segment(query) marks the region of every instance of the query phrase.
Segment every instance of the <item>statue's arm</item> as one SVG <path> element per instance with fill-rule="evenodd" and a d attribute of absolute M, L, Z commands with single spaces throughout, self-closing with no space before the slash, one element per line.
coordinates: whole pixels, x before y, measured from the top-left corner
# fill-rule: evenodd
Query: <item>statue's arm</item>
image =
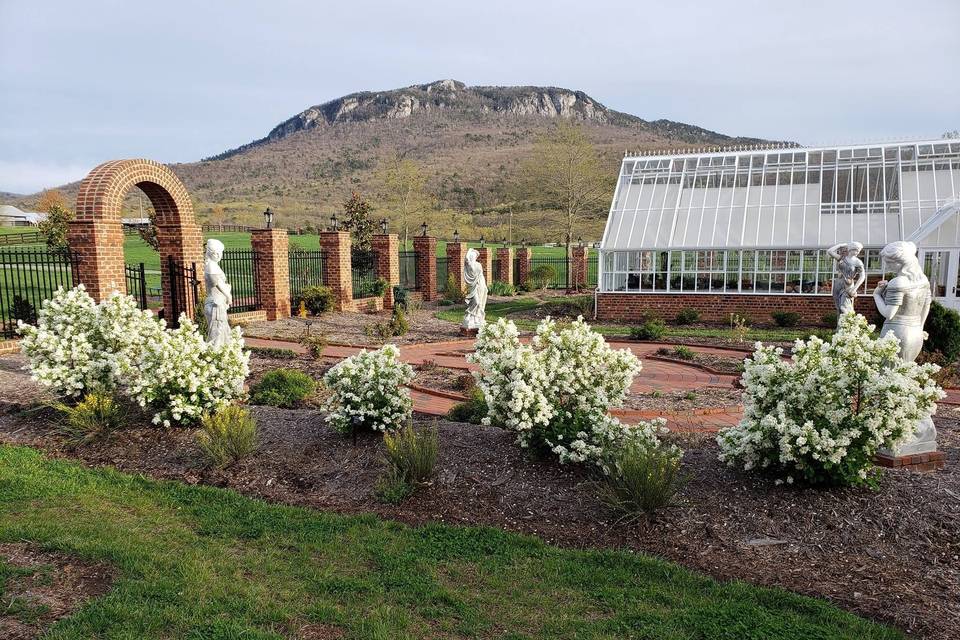
<path fill-rule="evenodd" d="M 228 308 L 232 303 L 232 295 L 231 288 L 224 274 L 217 274 L 213 279 L 213 286 L 217 289 L 225 296 Z"/>
<path fill-rule="evenodd" d="M 862 264 L 858 266 L 857 274 L 857 278 L 855 283 L 853 287 L 854 291 L 858 291 L 863 284 L 866 280 L 866 275 L 865 268 Z"/>
<path fill-rule="evenodd" d="M 887 304 L 884 297 L 882 287 L 878 286 L 874 293 L 874 298 L 877 308 L 881 315 L 888 319 L 894 318 L 899 310 L 901 304 Z"/>
<path fill-rule="evenodd" d="M 827 249 L 828 256 L 829 255 L 835 260 L 839 260 L 843 256 L 839 252 L 840 247 L 846 247 L 846 243 L 839 243 Z"/>

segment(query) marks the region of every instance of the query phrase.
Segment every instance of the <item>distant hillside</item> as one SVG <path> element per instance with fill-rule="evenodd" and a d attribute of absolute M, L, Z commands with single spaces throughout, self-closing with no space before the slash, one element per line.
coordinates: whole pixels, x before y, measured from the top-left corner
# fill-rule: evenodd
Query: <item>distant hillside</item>
<path fill-rule="evenodd" d="M 665 120 L 649 121 L 613 110 L 581 91 L 550 87 L 470 87 L 452 79 L 388 91 L 355 93 L 310 107 L 276 126 L 264 137 L 202 161 L 171 166 L 189 188 L 200 215 L 253 224 L 267 205 L 275 211 L 281 224 L 298 226 L 310 223 L 321 227 L 352 191 L 359 191 L 376 204 L 380 194 L 380 172 L 400 156 L 416 161 L 427 178 L 429 191 L 435 195 L 436 214 L 430 224 L 440 232 L 490 229 L 488 236 L 501 233 L 510 200 L 508 192 L 518 166 L 538 136 L 550 130 L 560 118 L 577 121 L 594 142 L 609 166 L 611 194 L 619 161 L 625 149 L 637 150 L 691 146 L 749 144 L 760 140 L 731 137 L 691 125 Z M 554 239 L 549 213 L 520 211 L 515 222 L 546 239 Z M 584 230 L 586 237 L 598 235 L 606 211 L 597 211 L 594 222 Z M 389 210 L 377 213 L 390 217 Z"/>

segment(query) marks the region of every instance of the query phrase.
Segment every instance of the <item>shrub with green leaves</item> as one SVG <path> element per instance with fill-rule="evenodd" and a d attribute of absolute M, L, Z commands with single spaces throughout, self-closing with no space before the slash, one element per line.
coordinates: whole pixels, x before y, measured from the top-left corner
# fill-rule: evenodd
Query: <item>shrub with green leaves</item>
<path fill-rule="evenodd" d="M 452 303 L 457 304 L 463 303 L 465 299 L 464 292 L 462 288 L 457 282 L 453 274 L 448 274 L 448 275 L 445 287 L 444 298 Z"/>
<path fill-rule="evenodd" d="M 516 289 L 513 284 L 497 280 L 490 285 L 489 292 L 491 295 L 500 296 L 511 296 L 516 295 Z"/>
<path fill-rule="evenodd" d="M 404 309 L 399 306 L 394 306 L 390 323 L 393 336 L 398 337 L 406 334 L 409 330 L 409 324 Z"/>
<path fill-rule="evenodd" d="M 481 424 L 481 422 L 488 414 L 488 408 L 482 391 L 475 386 L 470 391 L 467 401 L 458 403 L 451 408 L 447 415 L 448 419 L 455 422 L 463 422 L 475 424 Z"/>
<path fill-rule="evenodd" d="M 529 273 L 529 281 L 531 286 L 535 289 L 546 289 L 556 279 L 557 273 L 553 266 L 548 264 L 542 264 L 533 268 Z"/>
<path fill-rule="evenodd" d="M 960 313 L 944 306 L 934 301 L 931 305 L 929 314 L 924 328 L 929 336 L 924 345 L 924 350 L 930 352 L 940 352 L 949 364 L 960 359 Z"/>
<path fill-rule="evenodd" d="M 646 341 L 661 339 L 665 335 L 666 329 L 665 323 L 660 318 L 649 318 L 639 326 L 630 328 L 630 336 L 632 339 Z"/>
<path fill-rule="evenodd" d="M 389 467 L 376 481 L 374 487 L 374 495 L 382 502 L 388 504 L 398 504 L 411 495 L 415 491 L 415 486 L 404 479 L 402 475 L 393 467 Z"/>
<path fill-rule="evenodd" d="M 684 345 L 677 345 L 673 350 L 673 357 L 683 360 L 691 361 L 695 359 L 695 354 L 693 350 L 688 347 Z"/>
<path fill-rule="evenodd" d="M 316 382 L 308 375 L 296 369 L 281 368 L 267 372 L 262 379 L 251 387 L 250 394 L 250 399 L 253 404 L 257 404 L 285 408 L 295 408 L 316 392 Z"/>
<path fill-rule="evenodd" d="M 311 333 L 307 332 L 300 340 L 301 345 L 306 347 L 311 356 L 316 359 L 321 357 L 328 343 L 327 339 L 323 333 Z"/>
<path fill-rule="evenodd" d="M 416 430 L 410 422 L 405 426 L 394 432 L 384 432 L 385 453 L 387 464 L 404 480 L 413 485 L 426 481 L 433 473 L 437 457 L 439 445 L 438 431 L 436 425 L 428 429 Z"/>
<path fill-rule="evenodd" d="M 114 393 L 102 389 L 89 392 L 78 404 L 72 406 L 61 403 L 55 405 L 65 418 L 60 426 L 61 433 L 74 444 L 83 444 L 104 438 L 113 432 L 125 426 L 130 416 L 129 406 Z"/>
<path fill-rule="evenodd" d="M 684 308 L 678 312 L 675 318 L 675 323 L 679 325 L 688 325 L 697 322 L 700 318 L 700 313 L 698 310 L 691 308 Z"/>
<path fill-rule="evenodd" d="M 219 467 L 230 465 L 251 455 L 257 448 L 257 428 L 256 421 L 247 409 L 236 405 L 228 405 L 210 414 L 205 415 L 201 421 L 201 427 L 196 436 L 198 445 L 212 465 Z"/>
<path fill-rule="evenodd" d="M 838 318 L 838 314 L 835 312 L 826 312 L 821 317 L 821 324 L 825 327 L 833 329 L 837 326 Z"/>
<path fill-rule="evenodd" d="M 799 313 L 791 311 L 775 311 L 770 314 L 776 325 L 780 327 L 793 327 L 799 325 L 802 316 Z"/>
<path fill-rule="evenodd" d="M 676 446 L 660 444 L 656 447 L 640 446 L 632 442 L 614 450 L 607 460 L 600 493 L 602 501 L 611 508 L 626 515 L 653 514 L 657 509 L 670 505 L 688 479 L 680 471 L 682 452 Z"/>
<path fill-rule="evenodd" d="M 294 359 L 298 356 L 293 350 L 285 348 L 267 347 L 250 347 L 249 350 L 252 354 L 262 357 L 280 359 Z"/>
<path fill-rule="evenodd" d="M 322 285 L 317 285 L 304 288 L 297 297 L 298 301 L 302 301 L 308 312 L 313 315 L 318 316 L 333 309 L 334 301 L 333 292 L 329 287 Z"/>

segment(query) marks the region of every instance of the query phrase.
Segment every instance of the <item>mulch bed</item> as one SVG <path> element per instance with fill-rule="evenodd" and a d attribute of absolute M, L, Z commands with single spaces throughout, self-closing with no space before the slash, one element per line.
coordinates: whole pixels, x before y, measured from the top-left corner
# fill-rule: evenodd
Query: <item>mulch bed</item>
<path fill-rule="evenodd" d="M 2 543 L 0 547 L 0 560 L 15 568 L 14 574 L 8 577 L 3 587 L 3 600 L 0 604 L 0 638 L 7 640 L 30 640 L 41 636 L 50 625 L 77 610 L 83 603 L 106 593 L 114 581 L 114 571 L 109 565 L 82 561 L 62 553 L 45 551 L 25 543 Z"/>
<path fill-rule="evenodd" d="M 371 334 L 370 328 L 376 323 L 390 321 L 391 311 L 374 313 L 331 312 L 318 317 L 302 318 L 296 317 L 280 320 L 247 323 L 243 328 L 244 336 L 299 341 L 308 329 L 311 334 L 322 334 L 329 342 L 380 347 L 383 342 Z M 402 336 L 391 338 L 390 342 L 397 344 L 410 344 L 460 339 L 459 328 L 457 324 L 434 318 L 435 309 L 417 309 L 406 314 L 409 325 L 409 331 Z"/>
<path fill-rule="evenodd" d="M 415 376 L 413 383 L 421 387 L 464 395 L 475 386 L 473 376 L 465 370 L 451 368 L 425 363 L 414 367 Z"/>
<path fill-rule="evenodd" d="M 654 353 L 657 357 L 685 364 L 697 364 L 712 372 L 724 374 L 739 375 L 743 372 L 743 362 L 747 354 L 725 355 L 696 351 L 692 352 L 692 359 L 685 359 L 679 355 L 675 349 L 661 347 Z"/>

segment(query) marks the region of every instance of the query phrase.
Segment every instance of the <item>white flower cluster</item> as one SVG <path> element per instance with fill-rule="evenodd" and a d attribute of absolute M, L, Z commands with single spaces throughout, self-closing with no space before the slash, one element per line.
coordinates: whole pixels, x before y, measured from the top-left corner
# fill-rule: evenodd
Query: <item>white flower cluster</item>
<path fill-rule="evenodd" d="M 872 338 L 873 328 L 861 314 L 845 314 L 830 343 L 813 336 L 795 343 L 792 359 L 784 361 L 781 350 L 757 344 L 753 357 L 746 359 L 743 377 L 745 414 L 739 425 L 719 433 L 720 459 L 747 470 L 760 469 L 775 475 L 777 482 L 819 484 L 862 484 L 868 482 L 873 456 L 880 447 L 891 448 L 909 438 L 920 420 L 931 415 L 943 393 L 932 378 L 938 367 L 904 362 L 898 357 L 899 341 L 892 333 L 880 339 Z"/>
<path fill-rule="evenodd" d="M 502 318 L 483 327 L 478 334 L 474 353 L 467 358 L 481 369 L 475 376 L 489 409 L 484 424 L 496 423 L 516 432 L 520 446 L 545 448 L 556 454 L 561 462 L 593 462 L 603 466 L 609 453 L 629 439 L 645 446 L 656 447 L 660 445 L 657 435 L 663 428 L 660 421 L 627 426 L 608 414 L 609 408 L 621 405 L 634 377 L 641 369 L 641 362 L 628 350 L 614 350 L 580 318 L 561 329 L 548 317 L 539 324 L 530 345 L 522 345 L 516 325 Z"/>
<path fill-rule="evenodd" d="M 243 384 L 248 372 L 248 356 L 243 350 L 243 340 L 237 328 L 230 343 L 220 348 L 209 346 L 188 319 L 182 317 L 180 329 L 169 330 L 149 312 L 140 310 L 132 297 L 114 292 L 98 305 L 80 285 L 70 290 L 59 289 L 52 298 L 44 301 L 35 326 L 20 324 L 22 352 L 29 358 L 32 378 L 58 395 L 76 398 L 97 387 L 127 394 L 142 406 L 154 408 L 153 422 L 167 426 L 174 422 L 192 422 L 208 411 L 218 408 L 243 395 Z"/>
<path fill-rule="evenodd" d="M 399 359 L 399 350 L 394 344 L 388 344 L 378 350 L 369 352 L 365 350 L 342 361 L 326 372 L 323 381 L 331 393 L 324 405 L 328 423 L 340 433 L 349 433 L 355 428 L 367 428 L 379 431 L 390 431 L 402 427 L 411 416 L 412 402 L 409 393 L 402 387 L 413 379 L 413 368 Z"/>

